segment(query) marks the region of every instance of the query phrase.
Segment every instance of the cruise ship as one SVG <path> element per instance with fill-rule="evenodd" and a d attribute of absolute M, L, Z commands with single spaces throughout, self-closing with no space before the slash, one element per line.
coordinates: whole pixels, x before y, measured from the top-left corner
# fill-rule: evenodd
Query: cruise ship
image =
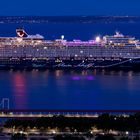
<path fill-rule="evenodd" d="M 27 69 L 39 68 L 37 69 L 60 68 L 66 68 L 70 69 L 70 68 L 74 69 L 79 68 L 88 69 L 92 69 L 119 68 L 131 68 L 140 69 L 140 41 L 133 37 L 129 36 L 125 36 L 117 31 L 115 35 L 109 36 L 107 35 L 102 37 L 98 36 L 95 39 L 87 41 L 76 40 L 70 41 L 66 41 L 63 34 L 60 39 L 53 40 L 47 40 L 42 36 L 38 34 L 36 35 L 28 35 L 24 29 L 20 28 L 16 29 L 17 37 L 0 37 L 0 68 L 8 68 L 12 69 L 16 68 Z"/>

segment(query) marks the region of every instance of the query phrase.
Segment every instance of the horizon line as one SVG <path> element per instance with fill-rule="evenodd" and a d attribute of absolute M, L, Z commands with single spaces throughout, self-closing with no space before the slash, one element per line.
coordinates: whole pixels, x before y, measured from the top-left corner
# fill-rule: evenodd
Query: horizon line
<path fill-rule="evenodd" d="M 140 15 L 0 15 L 0 17 L 140 17 Z"/>

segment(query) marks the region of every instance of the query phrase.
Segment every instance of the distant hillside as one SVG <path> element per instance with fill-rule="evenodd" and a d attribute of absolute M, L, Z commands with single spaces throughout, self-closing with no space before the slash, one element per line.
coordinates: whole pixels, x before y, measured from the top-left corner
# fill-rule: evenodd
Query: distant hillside
<path fill-rule="evenodd" d="M 20 17 L 14 16 L 1 16 L 0 19 L 0 23 L 107 23 L 120 22 L 118 23 L 123 22 L 121 23 L 128 22 L 132 23 L 135 22 L 140 22 L 140 17 L 134 16 L 52 16 L 54 17 L 48 16 L 45 17 L 41 16 L 42 17 L 38 16 L 27 16 L 29 17 L 25 16 Z"/>

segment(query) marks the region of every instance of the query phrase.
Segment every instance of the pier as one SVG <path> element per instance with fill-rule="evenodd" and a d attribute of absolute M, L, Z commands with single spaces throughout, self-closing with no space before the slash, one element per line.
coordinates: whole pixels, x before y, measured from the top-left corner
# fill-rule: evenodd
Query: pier
<path fill-rule="evenodd" d="M 82 117 L 97 118 L 99 115 L 107 113 L 107 114 L 114 115 L 123 116 L 127 117 L 131 114 L 139 113 L 140 111 L 140 110 L 22 110 L 11 109 L 7 110 L 0 110 L 0 118 L 32 118 L 49 117 L 57 116 L 74 117 Z"/>

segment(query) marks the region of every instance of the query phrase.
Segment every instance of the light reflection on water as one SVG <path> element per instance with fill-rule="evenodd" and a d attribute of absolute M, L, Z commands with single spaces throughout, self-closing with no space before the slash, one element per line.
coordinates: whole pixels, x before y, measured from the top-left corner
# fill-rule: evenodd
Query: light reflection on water
<path fill-rule="evenodd" d="M 72 76 L 72 80 L 76 80 L 74 81 L 79 80 L 90 80 L 88 81 L 92 80 L 95 80 L 95 77 L 91 75 L 87 76 Z"/>
<path fill-rule="evenodd" d="M 72 70 L 70 71 L 56 70 L 52 71 L 48 70 L 44 71 L 33 70 L 31 71 L 0 71 L 0 92 L 1 90 L 0 98 L 6 97 L 10 98 L 10 107 L 18 109 L 140 109 L 140 105 L 139 101 L 140 97 L 140 83 L 139 81 L 140 77 L 140 73 L 131 71 L 126 72 L 122 71 L 109 71 L 101 70 L 103 71 L 92 70 L 76 71 Z"/>
<path fill-rule="evenodd" d="M 15 100 L 14 101 L 16 105 L 17 108 L 28 108 L 26 107 L 27 97 L 26 85 L 27 87 L 26 83 L 27 85 L 26 80 L 24 76 L 24 75 L 18 72 L 14 75 L 13 75 L 12 79 L 10 80 L 12 80 L 13 90 L 13 96 L 16 98 L 14 98 Z"/>

